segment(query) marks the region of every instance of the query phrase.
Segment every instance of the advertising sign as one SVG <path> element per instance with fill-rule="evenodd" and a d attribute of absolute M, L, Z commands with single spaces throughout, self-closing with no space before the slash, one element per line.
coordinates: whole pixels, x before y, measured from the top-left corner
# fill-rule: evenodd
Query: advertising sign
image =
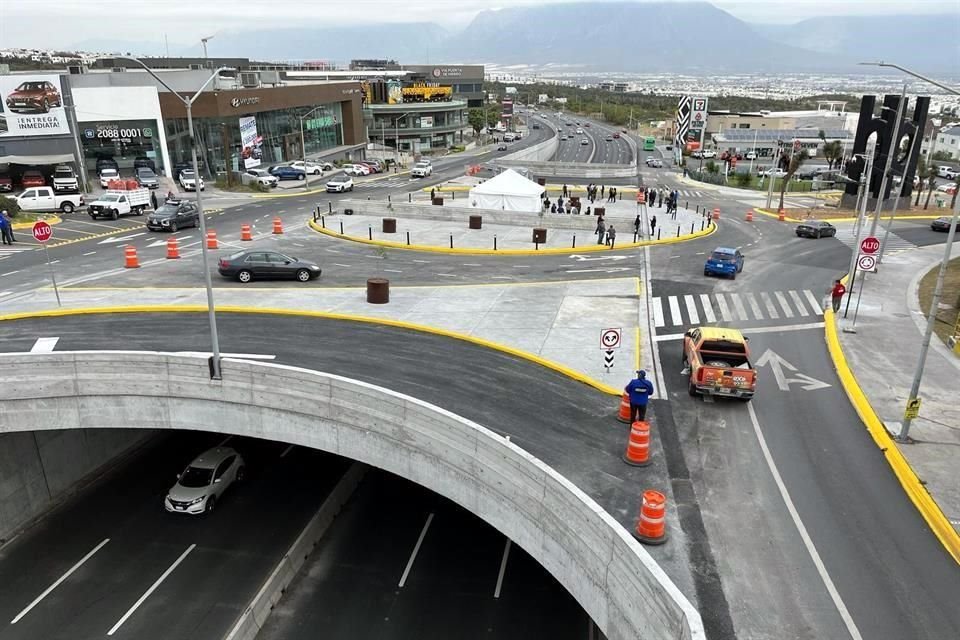
<path fill-rule="evenodd" d="M 245 169 L 254 168 L 260 166 L 262 155 L 262 137 L 258 136 L 256 124 L 256 118 L 253 116 L 239 118 L 241 145 L 242 149 L 241 154 Z"/>
<path fill-rule="evenodd" d="M 70 133 L 59 76 L 51 74 L 45 75 L 24 75 L 0 76 L 0 137 L 11 136 L 38 136 Z"/>
<path fill-rule="evenodd" d="M 705 128 L 707 119 L 707 114 L 708 98 L 691 98 L 690 127 L 691 138 L 695 137 L 696 140 L 703 142 L 703 132 Z"/>
<path fill-rule="evenodd" d="M 505 119 L 512 118 L 513 114 L 513 100 L 504 98 L 501 102 L 502 113 L 502 117 Z"/>
<path fill-rule="evenodd" d="M 420 116 L 420 128 L 432 128 L 434 125 L 434 116 Z"/>
<path fill-rule="evenodd" d="M 149 126 L 139 127 L 136 122 L 131 123 L 115 122 L 85 123 L 80 125 L 84 139 L 91 141 L 127 144 L 149 144 L 153 136 L 153 129 Z"/>

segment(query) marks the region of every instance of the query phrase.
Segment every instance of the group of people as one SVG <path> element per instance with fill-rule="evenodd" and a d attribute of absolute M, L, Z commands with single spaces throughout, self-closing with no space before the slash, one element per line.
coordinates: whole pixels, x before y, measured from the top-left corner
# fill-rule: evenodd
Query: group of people
<path fill-rule="evenodd" d="M 0 235 L 2 235 L 2 243 L 5 245 L 12 245 L 15 241 L 13 233 L 13 223 L 11 218 L 8 214 L 7 210 L 0 211 Z"/>
<path fill-rule="evenodd" d="M 608 227 L 602 214 L 597 217 L 597 224 L 595 229 L 595 233 L 598 237 L 597 245 L 605 245 L 613 249 L 615 245 L 616 236 L 617 232 L 612 223 Z"/>
<path fill-rule="evenodd" d="M 642 235 L 641 228 L 641 217 L 638 213 L 634 222 L 635 233 L 638 237 Z M 656 228 L 657 220 L 656 215 L 652 215 L 650 219 L 650 234 L 651 238 L 654 236 Z"/>
<path fill-rule="evenodd" d="M 617 191 L 615 187 L 610 187 L 608 191 L 604 185 L 598 186 L 592 183 L 587 185 L 587 196 L 590 202 L 593 203 L 597 200 L 606 198 L 607 203 L 615 202 Z"/>
<path fill-rule="evenodd" d="M 667 213 L 675 217 L 679 198 L 679 193 L 676 189 L 671 191 L 661 188 L 651 188 L 645 189 L 645 201 L 650 208 L 659 206 L 660 208 L 667 207 Z"/>
<path fill-rule="evenodd" d="M 580 215 L 581 211 L 579 204 L 579 200 L 570 199 L 566 200 L 562 197 L 558 197 L 556 202 L 551 202 L 548 196 L 544 196 L 543 201 L 543 207 L 545 211 L 548 210 L 552 213 Z M 593 214 L 589 205 L 583 213 L 588 216 Z"/>

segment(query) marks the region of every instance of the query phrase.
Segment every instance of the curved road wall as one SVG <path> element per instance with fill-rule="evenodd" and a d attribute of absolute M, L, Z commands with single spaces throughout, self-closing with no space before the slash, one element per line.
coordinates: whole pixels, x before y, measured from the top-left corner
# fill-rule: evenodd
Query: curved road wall
<path fill-rule="evenodd" d="M 586 178 L 622 178 L 635 177 L 637 173 L 636 163 L 624 164 L 579 163 L 544 161 L 518 161 L 508 155 L 492 162 L 500 168 L 526 168 L 535 175 L 540 177 L 555 176 L 565 177 L 574 176 Z"/>
<path fill-rule="evenodd" d="M 0 356 L 0 433 L 95 428 L 193 429 L 272 439 L 327 451 L 382 468 L 418 483 L 462 505 L 511 538 L 543 565 L 578 601 L 610 640 L 705 640 L 700 616 L 644 549 L 599 505 L 550 467 L 484 427 L 418 399 L 347 378 L 276 364 L 224 359 L 222 381 L 210 380 L 207 359 L 148 352 L 58 352 L 46 354 L 8 354 Z"/>

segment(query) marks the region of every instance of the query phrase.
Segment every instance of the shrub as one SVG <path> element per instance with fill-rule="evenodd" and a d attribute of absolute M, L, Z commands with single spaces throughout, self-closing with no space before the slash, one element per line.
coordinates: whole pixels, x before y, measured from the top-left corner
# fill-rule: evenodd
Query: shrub
<path fill-rule="evenodd" d="M 6 210 L 9 216 L 12 218 L 16 217 L 21 211 L 16 201 L 12 198 L 5 196 L 0 196 L 0 211 Z"/>
<path fill-rule="evenodd" d="M 753 180 L 752 175 L 746 172 L 734 174 L 734 183 L 738 186 L 742 188 L 748 188 L 752 186 Z"/>
<path fill-rule="evenodd" d="M 714 175 L 719 174 L 719 166 L 713 160 L 709 160 L 705 165 L 705 169 L 707 173 Z"/>

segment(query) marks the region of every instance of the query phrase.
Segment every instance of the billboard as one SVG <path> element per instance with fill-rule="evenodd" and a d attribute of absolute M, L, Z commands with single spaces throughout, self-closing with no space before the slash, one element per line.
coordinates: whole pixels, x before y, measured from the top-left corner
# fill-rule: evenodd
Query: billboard
<path fill-rule="evenodd" d="M 36 136 L 66 134 L 70 133 L 59 76 L 54 74 L 43 75 L 14 75 L 0 76 L 0 136 Z"/>
<path fill-rule="evenodd" d="M 433 116 L 420 116 L 420 128 L 432 128 L 434 124 L 434 120 Z"/>
<path fill-rule="evenodd" d="M 708 112 L 707 114 L 708 99 L 704 97 L 691 97 L 690 128 L 690 139 L 694 139 L 703 144 L 703 134 L 705 129 Z"/>
<path fill-rule="evenodd" d="M 241 145 L 242 148 L 241 155 L 245 169 L 254 168 L 260 166 L 262 155 L 262 137 L 258 136 L 256 124 L 256 118 L 253 116 L 239 118 Z"/>

